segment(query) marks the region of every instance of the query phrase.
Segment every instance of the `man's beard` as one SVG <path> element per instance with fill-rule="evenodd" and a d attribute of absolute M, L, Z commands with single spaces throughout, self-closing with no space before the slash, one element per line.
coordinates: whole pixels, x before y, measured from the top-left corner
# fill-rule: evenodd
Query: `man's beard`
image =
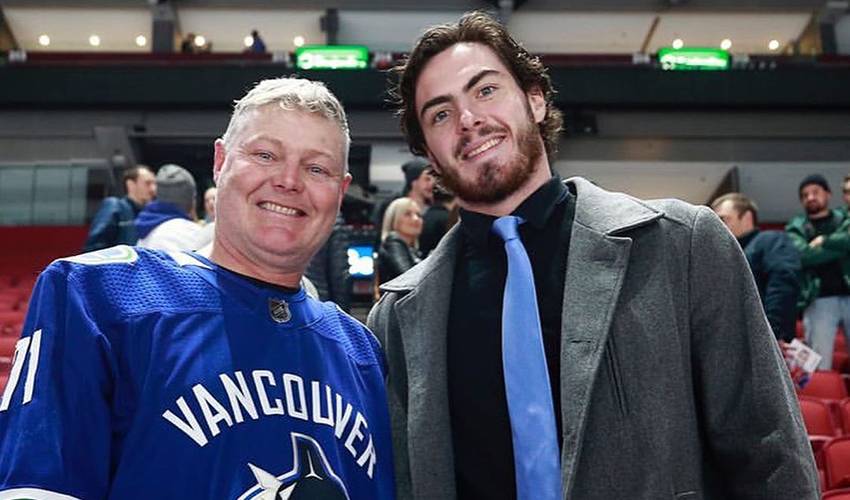
<path fill-rule="evenodd" d="M 532 175 L 543 151 L 538 128 L 528 108 L 528 119 L 523 129 L 519 131 L 517 139 L 518 150 L 505 164 L 497 164 L 493 160 L 477 167 L 478 171 L 476 177 L 470 180 L 463 179 L 458 168 L 446 168 L 435 160 L 434 165 L 441 185 L 466 202 L 475 203 L 496 203 L 504 200 L 524 185 Z M 483 137 L 493 133 L 507 133 L 505 129 L 489 126 L 480 128 L 478 135 Z M 461 158 L 459 150 L 454 157 Z"/>
<path fill-rule="evenodd" d="M 808 215 L 813 215 L 818 213 L 824 210 L 825 206 L 823 204 L 815 203 L 813 204 L 805 204 L 804 207 Z"/>

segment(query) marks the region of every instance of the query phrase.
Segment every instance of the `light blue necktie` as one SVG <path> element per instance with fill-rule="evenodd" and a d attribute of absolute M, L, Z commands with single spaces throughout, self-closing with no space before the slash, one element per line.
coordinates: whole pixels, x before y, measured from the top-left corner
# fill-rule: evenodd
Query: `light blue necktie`
<path fill-rule="evenodd" d="M 508 269 L 503 302 L 502 325 L 502 350 L 506 393 L 511 426 L 518 500 L 557 500 L 561 494 L 559 450 L 551 390 L 543 342 L 532 269 L 528 256 L 518 234 L 518 225 L 525 221 L 515 216 L 503 216 L 494 221 L 492 230 L 505 241 Z"/>

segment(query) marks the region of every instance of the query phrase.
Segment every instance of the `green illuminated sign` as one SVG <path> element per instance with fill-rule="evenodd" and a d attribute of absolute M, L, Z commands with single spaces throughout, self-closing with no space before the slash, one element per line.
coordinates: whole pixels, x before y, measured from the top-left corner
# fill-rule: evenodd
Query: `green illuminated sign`
<path fill-rule="evenodd" d="M 704 48 L 683 48 L 679 49 L 667 48 L 661 48 L 658 53 L 658 58 L 663 70 L 725 70 L 729 68 L 730 62 L 730 57 L 728 52 L 722 49 Z"/>
<path fill-rule="evenodd" d="M 295 50 L 296 67 L 303 70 L 320 69 L 363 69 L 367 67 L 369 51 L 367 47 L 358 45 L 347 45 L 325 46 L 314 45 L 301 47 Z"/>

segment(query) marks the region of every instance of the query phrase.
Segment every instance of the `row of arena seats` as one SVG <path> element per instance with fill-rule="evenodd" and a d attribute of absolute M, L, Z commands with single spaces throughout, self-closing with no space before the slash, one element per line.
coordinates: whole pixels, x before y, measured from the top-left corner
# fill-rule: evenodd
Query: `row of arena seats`
<path fill-rule="evenodd" d="M 850 500 L 850 375 L 831 371 L 817 371 L 812 376 L 808 384 L 802 389 L 798 389 L 797 394 L 801 412 L 818 468 L 820 483 L 825 498 Z"/>
<path fill-rule="evenodd" d="M 16 272 L 6 268 L 0 274 L 0 388 L 4 388 L 7 381 L 16 344 L 21 335 L 30 296 L 37 277 L 36 272 Z"/>

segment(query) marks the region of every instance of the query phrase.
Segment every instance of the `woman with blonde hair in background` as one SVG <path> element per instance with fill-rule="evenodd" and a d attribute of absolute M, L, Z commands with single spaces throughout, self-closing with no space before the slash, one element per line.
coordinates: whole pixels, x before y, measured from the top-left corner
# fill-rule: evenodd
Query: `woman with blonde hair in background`
<path fill-rule="evenodd" d="M 416 201 L 406 196 L 395 200 L 388 206 L 383 219 L 381 234 L 381 243 L 378 255 L 378 284 L 386 282 L 400 275 L 418 263 L 421 259 L 418 249 L 418 239 L 422 231 L 422 209 Z"/>

